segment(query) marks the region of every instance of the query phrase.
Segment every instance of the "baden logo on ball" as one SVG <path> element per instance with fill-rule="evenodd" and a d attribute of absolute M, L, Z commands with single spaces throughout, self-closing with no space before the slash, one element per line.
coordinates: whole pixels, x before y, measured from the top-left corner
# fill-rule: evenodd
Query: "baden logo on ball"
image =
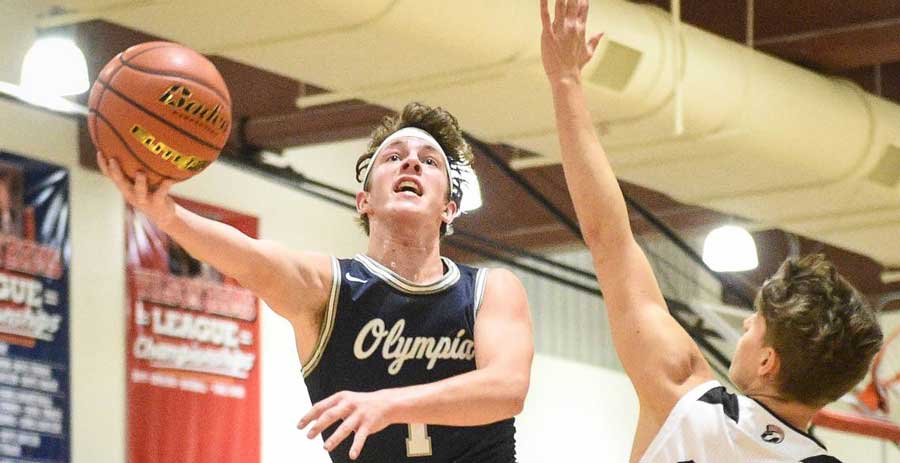
<path fill-rule="evenodd" d="M 187 115 L 192 116 L 212 130 L 218 131 L 220 133 L 227 133 L 230 128 L 229 120 L 221 115 L 221 106 L 217 103 L 211 108 L 196 100 L 192 100 L 192 92 L 188 87 L 180 85 L 173 85 L 160 97 L 159 101 L 164 104 L 178 109 Z"/>

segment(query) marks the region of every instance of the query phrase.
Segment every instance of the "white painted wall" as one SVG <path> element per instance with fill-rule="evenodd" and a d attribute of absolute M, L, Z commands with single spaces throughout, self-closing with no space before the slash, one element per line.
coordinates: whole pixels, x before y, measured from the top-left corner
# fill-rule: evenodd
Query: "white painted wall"
<path fill-rule="evenodd" d="M 845 463 L 900 463 L 900 452 L 894 444 L 878 439 L 863 437 L 858 435 L 821 428 L 817 428 L 815 432 L 817 437 L 825 444 L 831 454 Z"/>
<path fill-rule="evenodd" d="M 627 462 L 638 415 L 637 398 L 627 377 L 622 373 L 546 355 L 536 355 L 534 362 L 531 386 L 524 411 L 517 420 L 518 433 L 517 437 L 519 460 L 524 463 L 586 462 Z"/>
<path fill-rule="evenodd" d="M 0 57 L 3 63 L 0 67 L 0 81 L 18 84 L 21 70 L 21 63 L 27 51 L 31 45 L 36 35 L 34 27 L 36 15 L 45 9 L 46 5 L 43 0 L 0 0 Z"/>

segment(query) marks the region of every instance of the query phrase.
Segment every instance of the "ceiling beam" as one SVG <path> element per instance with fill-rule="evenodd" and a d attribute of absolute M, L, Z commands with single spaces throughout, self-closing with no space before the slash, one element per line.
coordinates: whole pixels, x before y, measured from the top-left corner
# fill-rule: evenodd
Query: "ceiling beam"
<path fill-rule="evenodd" d="M 870 28 L 878 24 L 897 20 L 900 16 L 900 3 L 895 0 L 864 0 L 842 1 L 802 0 L 755 0 L 754 8 L 755 18 L 755 34 L 758 40 L 772 39 L 806 33 L 819 34 L 828 31 L 859 29 Z"/>
<path fill-rule="evenodd" d="M 328 143 L 369 136 L 372 130 L 387 116 L 395 114 L 392 110 L 358 100 L 350 100 L 330 104 L 299 109 L 294 106 L 288 111 L 266 116 L 257 116 L 246 119 L 242 126 L 243 142 L 248 145 L 273 150 L 280 150 L 293 147 L 315 144 Z M 289 102 L 294 104 L 295 99 Z"/>
<path fill-rule="evenodd" d="M 850 79 L 857 83 L 865 90 L 873 94 L 895 101 L 900 101 L 900 62 L 896 62 L 869 66 L 841 71 L 835 74 L 838 76 Z"/>
<path fill-rule="evenodd" d="M 758 39 L 756 45 L 761 50 L 797 62 L 808 64 L 825 71 L 835 71 L 900 61 L 900 17 L 895 19 L 822 30 Z"/>

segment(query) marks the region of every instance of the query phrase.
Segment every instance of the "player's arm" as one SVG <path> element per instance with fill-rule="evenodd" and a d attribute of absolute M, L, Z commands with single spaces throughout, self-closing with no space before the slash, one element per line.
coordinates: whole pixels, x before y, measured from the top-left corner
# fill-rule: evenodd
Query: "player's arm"
<path fill-rule="evenodd" d="M 639 396 L 643 408 L 659 417 L 665 417 L 677 401 L 689 388 L 712 377 L 711 371 L 696 344 L 670 314 L 646 256 L 633 237 L 624 198 L 606 155 L 598 139 L 581 84 L 581 70 L 596 50 L 600 35 L 584 40 L 588 0 L 557 0 L 555 18 L 551 24 L 546 0 L 542 0 L 542 59 L 551 85 L 565 176 L 585 241 L 591 252 L 599 283 L 604 295 L 614 343 L 619 357 Z"/>
<path fill-rule="evenodd" d="M 393 421 L 401 423 L 422 423 L 459 426 L 470 426 L 486 424 L 512 417 L 521 412 L 529 386 L 533 349 L 532 327 L 525 290 L 518 278 L 507 269 L 494 269 L 489 272 L 482 305 L 477 314 L 474 332 L 476 370 L 433 383 L 394 390 L 397 398 Z"/>
<path fill-rule="evenodd" d="M 133 184 L 122 173 L 114 159 L 108 160 L 98 153 L 98 162 L 104 174 L 112 179 L 127 201 L 151 220 L 194 257 L 211 265 L 222 273 L 234 278 L 264 300 L 276 312 L 293 322 L 315 322 L 315 317 L 327 303 L 332 276 L 330 257 L 318 254 L 293 252 L 274 242 L 250 238 L 233 227 L 198 215 L 176 204 L 167 193 L 173 182 L 166 180 L 154 191 L 148 191 L 146 177 L 139 172 Z"/>
<path fill-rule="evenodd" d="M 341 392 L 317 403 L 301 420 L 298 427 L 302 428 L 316 420 L 308 432 L 308 437 L 313 438 L 339 420 L 344 421 L 325 443 L 326 449 L 330 451 L 351 434 L 355 434 L 350 453 L 351 458 L 358 456 L 368 435 L 375 433 L 394 423 L 419 423 L 456 426 L 472 426 L 488 424 L 512 417 L 521 412 L 529 386 L 533 349 L 532 326 L 524 287 L 515 275 L 504 269 L 496 269 L 489 272 L 481 307 L 477 313 L 474 332 L 476 370 L 432 383 L 365 393 Z"/>

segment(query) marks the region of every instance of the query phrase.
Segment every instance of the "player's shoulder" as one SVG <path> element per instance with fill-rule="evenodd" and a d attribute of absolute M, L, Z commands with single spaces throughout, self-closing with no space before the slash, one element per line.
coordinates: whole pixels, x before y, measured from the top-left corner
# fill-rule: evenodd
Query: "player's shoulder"
<path fill-rule="evenodd" d="M 477 280 L 480 286 L 484 286 L 480 291 L 484 293 L 486 299 L 495 299 L 501 301 L 517 300 L 521 298 L 526 298 L 526 291 L 524 285 L 517 275 L 508 269 L 500 267 L 486 268 L 480 270 Z"/>
<path fill-rule="evenodd" d="M 524 286 L 518 276 L 507 268 L 501 267 L 476 267 L 454 262 L 448 258 L 443 257 L 445 264 L 450 265 L 455 265 L 463 275 L 468 275 L 477 280 L 479 285 L 484 285 L 494 290 L 498 290 L 502 291 L 509 290 L 516 290 L 520 288 L 524 291 Z"/>
<path fill-rule="evenodd" d="M 740 420 L 741 408 L 747 405 L 740 400 L 740 395 L 731 392 L 716 379 L 706 379 L 685 387 L 685 391 L 680 397 L 670 414 L 677 414 L 691 416 L 697 416 L 699 412 L 715 412 L 715 414 L 723 414 L 736 424 Z"/>
<path fill-rule="evenodd" d="M 509 269 L 502 267 L 485 267 L 483 268 L 477 268 L 478 272 L 484 276 L 487 284 L 494 287 L 515 289 L 523 286 L 519 277 Z"/>
<path fill-rule="evenodd" d="M 740 414 L 741 402 L 738 395 L 728 391 L 728 389 L 717 381 L 706 381 L 695 387 L 692 395 L 697 396 L 696 401 L 708 404 L 721 407 L 721 412 L 735 423 L 740 422 Z"/>

